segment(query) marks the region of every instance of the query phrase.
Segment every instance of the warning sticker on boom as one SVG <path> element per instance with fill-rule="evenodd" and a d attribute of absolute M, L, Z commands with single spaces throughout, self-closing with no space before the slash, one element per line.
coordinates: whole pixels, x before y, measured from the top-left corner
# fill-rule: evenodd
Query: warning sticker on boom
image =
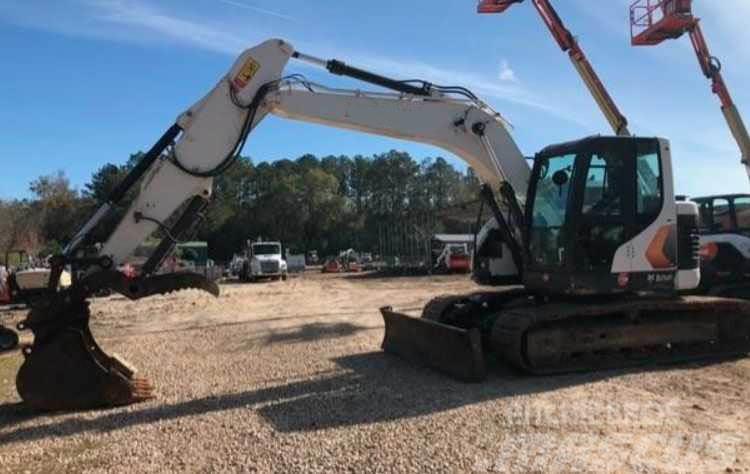
<path fill-rule="evenodd" d="M 250 57 L 248 57 L 239 72 L 235 77 L 232 82 L 236 89 L 241 89 L 245 87 L 252 79 L 260 68 L 260 64 Z"/>

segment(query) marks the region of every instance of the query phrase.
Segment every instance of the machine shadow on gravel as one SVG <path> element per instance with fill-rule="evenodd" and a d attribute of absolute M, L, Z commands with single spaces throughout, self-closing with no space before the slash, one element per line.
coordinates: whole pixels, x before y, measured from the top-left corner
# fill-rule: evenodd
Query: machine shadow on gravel
<path fill-rule="evenodd" d="M 280 432 L 297 432 L 360 425 L 418 417 L 492 400 L 551 391 L 640 372 L 674 370 L 675 366 L 650 367 L 589 373 L 540 377 L 519 375 L 508 369 L 500 368 L 493 370 L 485 383 L 467 384 L 449 379 L 438 373 L 411 365 L 382 351 L 342 357 L 334 360 L 347 372 L 326 374 L 319 378 L 231 394 L 212 396 L 171 404 L 161 404 L 158 400 L 127 411 L 117 409 L 91 413 L 100 415 L 93 418 L 85 418 L 71 414 L 33 414 L 19 403 L 0 404 L 0 445 L 45 439 L 53 432 L 57 438 L 87 433 L 107 433 L 130 427 L 237 409 L 255 409 Z M 38 416 L 49 418 L 49 422 L 36 426 L 23 426 L 12 428 Z M 687 369 L 696 368 L 717 363 L 717 361 L 678 366 Z"/>
<path fill-rule="evenodd" d="M 337 323 L 324 323 L 316 322 L 302 325 L 291 330 L 280 332 L 274 332 L 265 339 L 267 344 L 284 343 L 294 343 L 314 341 L 331 338 L 336 338 L 352 336 L 358 332 L 375 328 L 360 326 L 345 322 Z"/>
<path fill-rule="evenodd" d="M 488 401 L 547 392 L 587 384 L 631 374 L 703 367 L 738 359 L 738 357 L 676 365 L 654 365 L 614 370 L 546 376 L 536 376 L 521 374 L 509 367 L 497 365 L 490 369 L 488 378 L 480 383 L 465 383 L 447 377 L 431 369 L 417 366 L 382 352 L 371 352 L 338 358 L 334 361 L 350 373 L 329 378 L 332 389 L 306 393 L 260 407 L 258 412 L 281 432 L 309 431 L 398 420 L 428 415 Z"/>

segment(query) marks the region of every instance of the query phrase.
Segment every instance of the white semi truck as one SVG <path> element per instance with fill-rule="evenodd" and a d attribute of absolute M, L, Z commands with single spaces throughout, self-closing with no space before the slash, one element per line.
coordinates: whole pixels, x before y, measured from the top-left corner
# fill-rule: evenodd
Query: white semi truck
<path fill-rule="evenodd" d="M 241 281 L 254 281 L 265 278 L 287 280 L 287 262 L 282 256 L 282 246 L 280 242 L 274 241 L 248 241 L 243 263 L 239 276 Z"/>

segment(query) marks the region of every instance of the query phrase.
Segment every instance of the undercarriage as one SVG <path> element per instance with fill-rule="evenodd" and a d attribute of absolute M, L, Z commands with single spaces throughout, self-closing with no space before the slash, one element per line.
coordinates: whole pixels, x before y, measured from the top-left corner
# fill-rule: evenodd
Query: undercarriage
<path fill-rule="evenodd" d="M 742 355 L 750 353 L 750 303 L 743 300 L 702 296 L 658 297 L 629 296 L 591 299 L 587 302 L 543 299 L 519 288 L 496 292 L 483 292 L 460 296 L 439 297 L 426 304 L 421 318 L 414 318 L 386 308 L 381 309 L 386 325 L 383 349 L 424 365 L 430 366 L 462 380 L 479 381 L 485 378 L 488 360 L 498 360 L 524 372 L 534 374 L 550 374 L 620 368 L 651 364 L 665 364 Z"/>

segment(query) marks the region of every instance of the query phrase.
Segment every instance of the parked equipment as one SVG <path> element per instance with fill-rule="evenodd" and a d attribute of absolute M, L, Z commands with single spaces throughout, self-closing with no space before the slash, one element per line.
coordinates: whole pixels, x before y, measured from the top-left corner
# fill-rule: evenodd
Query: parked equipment
<path fill-rule="evenodd" d="M 700 223 L 701 291 L 708 294 L 750 299 L 750 194 L 725 194 L 691 199 L 699 205 Z"/>
<path fill-rule="evenodd" d="M 248 282 L 256 281 L 262 279 L 267 279 L 286 280 L 288 275 L 287 262 L 282 256 L 282 246 L 280 242 L 266 241 L 258 240 L 260 241 L 248 241 L 240 273 L 240 280 Z"/>
<path fill-rule="evenodd" d="M 153 396 L 151 383 L 137 376 L 134 369 L 99 350 L 88 328 L 87 297 L 104 286 L 133 299 L 193 286 L 219 294 L 214 283 L 194 274 L 152 275 L 161 259 L 199 215 L 211 194 L 212 179 L 232 165 L 253 128 L 268 114 L 431 144 L 456 154 L 473 168 L 484 184 L 481 195 L 497 221 L 497 232 L 486 235 L 504 250 L 497 272 L 523 286 L 510 290 L 453 297 L 429 303 L 420 319 L 383 309 L 386 350 L 429 364 L 465 379 L 482 378 L 487 350 L 494 352 L 516 366 L 537 374 L 746 353 L 750 348 L 750 303 L 731 299 L 677 296 L 677 291 L 695 288 L 700 281 L 695 240 L 697 205 L 675 200 L 669 141 L 660 138 L 592 137 L 547 147 L 536 154 L 532 170 L 510 134 L 502 117 L 465 88 L 440 86 L 423 81 L 401 81 L 349 66 L 339 60 L 325 60 L 296 51 L 285 41 L 269 40 L 242 53 L 230 70 L 206 96 L 179 117 L 67 246 L 63 254 L 52 259 L 51 283 L 43 304 L 35 305 L 23 325 L 36 335 L 17 377 L 18 392 L 27 404 L 38 409 L 72 409 L 133 403 Z M 394 93 L 331 89 L 311 82 L 299 75 L 282 75 L 291 58 L 389 89 Z M 137 180 L 145 175 L 142 188 L 118 226 L 93 256 L 86 251 L 90 232 Z M 178 208 L 181 212 L 139 275 L 128 277 L 115 269 L 139 243 L 165 224 Z M 74 280 L 69 289 L 52 290 L 63 266 L 72 265 Z"/>
<path fill-rule="evenodd" d="M 436 270 L 448 273 L 469 273 L 471 270 L 471 255 L 466 244 L 446 244 L 443 248 L 442 252 L 437 257 L 434 267 Z"/>
<path fill-rule="evenodd" d="M 321 269 L 321 273 L 340 273 L 343 271 L 343 267 L 341 263 L 338 258 L 328 258 L 324 263 Z"/>
<path fill-rule="evenodd" d="M 28 305 L 33 298 L 42 297 L 45 293 L 51 270 L 35 264 L 24 250 L 7 251 L 5 255 L 6 268 L 0 275 L 0 304 L 21 305 Z M 69 272 L 63 269 L 60 275 L 58 285 L 64 287 L 70 286 L 71 280 Z M 9 266 L 10 261 L 18 262 L 14 267 Z"/>
<path fill-rule="evenodd" d="M 691 199 L 699 204 L 701 211 L 700 239 L 702 262 L 702 291 L 715 295 L 750 298 L 750 239 L 745 224 L 739 221 L 745 214 L 749 196 L 740 193 L 715 196 L 698 197 Z M 722 63 L 711 54 L 700 25 L 700 20 L 692 14 L 692 0 L 638 0 L 630 6 L 631 32 L 631 43 L 635 46 L 645 46 L 656 45 L 668 39 L 676 39 L 688 33 L 703 74 L 711 81 L 711 89 L 719 98 L 723 115 L 740 150 L 741 160 L 750 179 L 750 136 L 721 73 Z"/>

